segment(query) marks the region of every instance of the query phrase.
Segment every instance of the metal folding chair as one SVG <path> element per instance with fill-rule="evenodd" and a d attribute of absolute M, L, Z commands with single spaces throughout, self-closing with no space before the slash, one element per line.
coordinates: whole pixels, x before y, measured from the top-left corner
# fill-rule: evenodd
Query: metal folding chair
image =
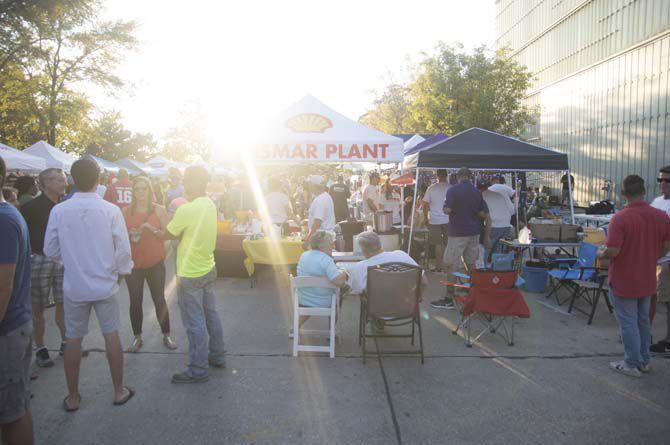
<path fill-rule="evenodd" d="M 411 338 L 411 344 L 414 345 L 416 329 L 419 339 L 419 350 L 401 351 L 389 351 L 382 354 L 381 350 L 372 355 L 416 354 L 420 356 L 422 365 L 424 361 L 424 355 L 420 311 L 422 268 L 408 264 L 395 262 L 368 267 L 367 284 L 366 292 L 361 297 L 361 307 L 359 325 L 359 343 L 362 347 L 363 363 L 365 363 L 367 354 L 366 339 L 383 337 L 392 338 Z M 376 327 L 378 323 L 392 327 L 411 325 L 411 332 L 407 334 L 388 334 L 377 331 Z M 370 324 L 370 334 L 365 328 Z"/>
<path fill-rule="evenodd" d="M 587 324 L 591 325 L 601 296 L 603 297 L 610 313 L 613 313 L 613 306 L 609 299 L 609 288 L 607 282 L 608 275 L 607 273 L 608 269 L 595 267 L 583 267 L 582 272 L 593 271 L 592 279 L 588 280 L 582 279 L 574 280 L 574 290 L 570 299 L 568 313 L 571 313 L 573 308 L 578 311 L 589 317 Z M 587 312 L 574 304 L 578 300 L 584 300 L 589 306 L 590 310 Z"/>
<path fill-rule="evenodd" d="M 578 280 L 588 281 L 593 280 L 596 275 L 595 265 L 597 250 L 597 246 L 588 243 L 582 242 L 579 247 L 578 259 L 554 260 L 557 263 L 572 263 L 571 267 L 567 268 L 559 268 L 553 269 L 548 272 L 552 286 L 549 293 L 544 297 L 549 298 L 554 295 L 558 305 L 565 303 L 568 299 L 561 301 L 558 293 L 561 288 L 568 287 L 574 293 L 576 286 L 574 282 Z"/>

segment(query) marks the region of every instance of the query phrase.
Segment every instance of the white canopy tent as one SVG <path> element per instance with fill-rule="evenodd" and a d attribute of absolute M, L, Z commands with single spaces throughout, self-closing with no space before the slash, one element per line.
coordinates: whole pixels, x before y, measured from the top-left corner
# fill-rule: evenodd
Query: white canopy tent
<path fill-rule="evenodd" d="M 44 141 L 39 141 L 23 151 L 25 153 L 39 157 L 45 160 L 47 168 L 60 168 L 64 170 L 69 174 L 71 166 L 77 159 L 77 158 L 54 147 Z"/>
<path fill-rule="evenodd" d="M 16 170 L 26 172 L 40 172 L 46 168 L 46 164 L 45 160 L 39 157 L 28 154 L 9 146 L 0 143 L 0 156 L 4 160 L 8 170 Z"/>
<path fill-rule="evenodd" d="M 309 94 L 302 99 L 281 113 L 278 117 L 255 143 L 252 152 L 252 159 L 259 163 L 348 163 L 357 162 L 390 163 L 403 162 L 403 141 L 399 138 L 367 127 L 338 113 Z"/>

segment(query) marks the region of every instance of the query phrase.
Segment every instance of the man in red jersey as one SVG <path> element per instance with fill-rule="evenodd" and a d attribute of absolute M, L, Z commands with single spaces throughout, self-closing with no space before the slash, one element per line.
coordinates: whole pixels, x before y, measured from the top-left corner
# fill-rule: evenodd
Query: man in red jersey
<path fill-rule="evenodd" d="M 128 171 L 124 169 L 120 169 L 118 175 L 118 180 L 112 184 L 108 186 L 104 198 L 107 201 L 116 205 L 121 208 L 123 208 L 131 204 L 132 196 L 132 183 L 129 179 Z"/>

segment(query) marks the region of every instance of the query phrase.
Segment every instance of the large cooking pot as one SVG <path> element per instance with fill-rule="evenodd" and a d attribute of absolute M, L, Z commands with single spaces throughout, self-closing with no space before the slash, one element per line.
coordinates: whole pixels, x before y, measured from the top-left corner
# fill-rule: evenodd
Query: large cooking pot
<path fill-rule="evenodd" d="M 390 211 L 379 211 L 374 214 L 373 224 L 374 230 L 378 233 L 385 233 L 391 231 L 393 228 L 393 213 Z"/>

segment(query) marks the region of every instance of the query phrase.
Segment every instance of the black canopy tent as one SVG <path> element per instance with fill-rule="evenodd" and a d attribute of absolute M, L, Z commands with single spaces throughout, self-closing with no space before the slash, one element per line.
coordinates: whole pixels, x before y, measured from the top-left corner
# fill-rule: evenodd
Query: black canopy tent
<path fill-rule="evenodd" d="M 404 169 L 417 168 L 417 178 L 421 169 L 442 169 L 466 167 L 479 170 L 510 171 L 563 171 L 567 172 L 570 207 L 573 224 L 574 222 L 574 208 L 569 164 L 567 154 L 556 152 L 531 143 L 483 129 L 474 127 L 459 133 L 432 147 L 406 157 L 403 165 Z M 410 228 L 410 240 L 413 232 L 415 205 L 413 207 Z M 414 202 L 416 203 L 418 186 L 414 189 Z"/>

